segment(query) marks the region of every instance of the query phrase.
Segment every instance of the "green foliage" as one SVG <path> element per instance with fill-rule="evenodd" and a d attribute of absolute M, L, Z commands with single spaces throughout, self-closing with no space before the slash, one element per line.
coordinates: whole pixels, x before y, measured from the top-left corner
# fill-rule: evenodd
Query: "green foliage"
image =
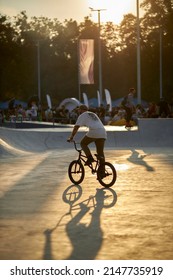
<path fill-rule="evenodd" d="M 33 17 L 29 20 L 25 11 L 12 18 L 0 14 L 0 100 L 6 100 L 13 97 L 27 101 L 31 95 L 37 95 L 38 87 L 38 49 L 40 53 L 40 67 L 41 89 L 42 102 L 46 104 L 46 94 L 50 95 L 55 106 L 59 104 L 62 99 L 69 97 L 78 97 L 78 39 L 82 38 L 95 39 L 95 85 L 81 85 L 81 92 L 86 91 L 90 97 L 96 97 L 96 92 L 98 88 L 98 25 L 86 17 L 83 22 L 78 23 L 74 20 L 66 20 L 62 23 L 55 19 L 51 19 L 43 17 Z M 173 92 L 172 73 L 173 69 L 173 0 L 143 0 L 142 6 L 145 11 L 144 17 L 140 19 L 141 43 L 141 55 L 142 99 L 158 101 L 159 97 L 159 68 L 160 46 L 160 38 L 162 38 L 163 76 L 163 94 L 168 100 Z M 109 89 L 113 98 L 123 97 L 127 92 L 129 87 L 136 86 L 136 16 L 127 13 L 119 26 L 109 22 L 101 26 L 102 57 L 103 87 Z"/>

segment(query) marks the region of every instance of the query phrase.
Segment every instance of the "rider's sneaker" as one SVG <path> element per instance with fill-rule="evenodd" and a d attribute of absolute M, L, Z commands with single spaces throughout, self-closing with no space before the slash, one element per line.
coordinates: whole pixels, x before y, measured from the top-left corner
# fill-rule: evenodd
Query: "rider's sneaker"
<path fill-rule="evenodd" d="M 98 178 L 102 179 L 106 177 L 106 173 L 104 172 L 100 172 L 97 177 L 98 180 Z"/>
<path fill-rule="evenodd" d="M 84 165 L 86 166 L 92 164 L 90 163 L 94 162 L 94 158 L 93 157 L 89 157 L 85 163 Z"/>
<path fill-rule="evenodd" d="M 97 174 L 97 177 L 100 177 L 98 178 L 103 179 L 105 176 L 106 178 L 106 175 L 104 166 L 102 167 L 101 165 Z"/>

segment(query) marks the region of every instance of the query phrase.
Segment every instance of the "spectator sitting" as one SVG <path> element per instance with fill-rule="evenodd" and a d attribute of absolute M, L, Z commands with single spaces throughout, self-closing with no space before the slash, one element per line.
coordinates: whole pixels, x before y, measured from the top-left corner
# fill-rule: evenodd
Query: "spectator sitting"
<path fill-rule="evenodd" d="M 61 123 L 67 123 L 69 120 L 69 110 L 64 107 L 66 106 L 62 105 L 61 108 L 56 109 L 56 115 L 55 119 L 56 119 Z"/>
<path fill-rule="evenodd" d="M 0 109 L 0 124 L 3 123 L 4 123 L 4 114 L 3 110 Z"/>
<path fill-rule="evenodd" d="M 139 104 L 138 104 L 135 109 L 135 111 L 132 116 L 133 121 L 137 124 L 138 122 L 138 118 L 142 118 L 146 116 L 146 114 L 144 108 Z"/>
<path fill-rule="evenodd" d="M 120 107 L 115 113 L 115 114 L 112 119 L 107 123 L 110 125 L 124 125 L 125 123 L 125 113 L 126 113 L 124 109 L 122 108 L 124 107 Z"/>
<path fill-rule="evenodd" d="M 159 111 L 159 117 L 164 118 L 168 117 L 170 113 L 169 106 L 168 107 L 168 102 L 163 98 L 162 97 L 158 103 Z"/>
<path fill-rule="evenodd" d="M 75 124 L 78 117 L 78 108 L 74 108 L 70 113 L 69 116 L 70 122 L 71 124 Z"/>
<path fill-rule="evenodd" d="M 152 102 L 150 104 L 149 102 L 149 107 L 147 113 L 147 117 L 150 118 L 157 118 L 158 116 L 158 108 L 156 104 L 157 103 Z"/>
<path fill-rule="evenodd" d="M 97 114 L 100 119 L 104 125 L 105 123 L 105 117 L 106 111 L 103 105 L 102 103 L 98 109 L 98 114 Z"/>
<path fill-rule="evenodd" d="M 48 107 L 45 111 L 45 116 L 46 122 L 52 121 L 53 117 L 53 113 L 51 109 Z"/>
<path fill-rule="evenodd" d="M 20 103 L 16 109 L 16 115 L 17 119 L 21 121 L 25 119 L 26 118 L 26 114 L 25 110 Z"/>
<path fill-rule="evenodd" d="M 26 112 L 26 115 L 29 119 L 33 121 L 37 120 L 37 112 L 38 108 L 35 102 L 32 102 L 30 109 L 29 108 Z"/>

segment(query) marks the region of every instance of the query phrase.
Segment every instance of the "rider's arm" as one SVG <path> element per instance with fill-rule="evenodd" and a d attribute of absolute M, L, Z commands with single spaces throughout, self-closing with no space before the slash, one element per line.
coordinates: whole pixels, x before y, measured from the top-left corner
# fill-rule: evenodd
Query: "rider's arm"
<path fill-rule="evenodd" d="M 75 125 L 72 132 L 70 137 L 69 138 L 70 141 L 72 141 L 74 136 L 75 136 L 80 126 L 76 125 Z"/>

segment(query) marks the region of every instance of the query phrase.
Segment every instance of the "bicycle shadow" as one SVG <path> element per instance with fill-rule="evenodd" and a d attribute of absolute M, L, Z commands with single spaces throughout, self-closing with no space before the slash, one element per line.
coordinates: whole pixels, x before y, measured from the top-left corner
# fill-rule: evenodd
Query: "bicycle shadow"
<path fill-rule="evenodd" d="M 92 195 L 88 198 L 76 204 L 74 203 L 82 196 L 82 190 L 81 186 L 77 185 L 72 185 L 67 188 L 64 192 L 62 197 L 64 202 L 69 204 L 69 211 L 62 216 L 54 228 L 48 229 L 44 232 L 46 239 L 44 254 L 43 259 L 52 259 L 51 236 L 52 232 L 59 227 L 62 221 L 65 216 L 69 215 L 72 218 L 64 225 L 68 236 L 73 248 L 71 253 L 67 259 L 70 260 L 88 260 L 95 259 L 102 245 L 103 237 L 103 232 L 101 228 L 101 213 L 104 208 L 108 208 L 112 207 L 116 204 L 117 198 L 116 192 L 112 188 L 106 189 L 96 189 L 96 194 Z M 86 215 L 90 215 L 90 221 L 86 223 L 82 222 L 82 220 Z M 74 211 L 78 211 L 76 215 L 74 215 Z"/>
<path fill-rule="evenodd" d="M 152 172 L 155 170 L 154 168 L 147 163 L 148 162 L 143 159 L 148 156 L 147 154 L 141 155 L 138 151 L 134 150 L 132 150 L 132 154 L 127 158 L 128 161 L 134 164 L 139 165 L 143 165 L 146 169 L 147 171 Z"/>

